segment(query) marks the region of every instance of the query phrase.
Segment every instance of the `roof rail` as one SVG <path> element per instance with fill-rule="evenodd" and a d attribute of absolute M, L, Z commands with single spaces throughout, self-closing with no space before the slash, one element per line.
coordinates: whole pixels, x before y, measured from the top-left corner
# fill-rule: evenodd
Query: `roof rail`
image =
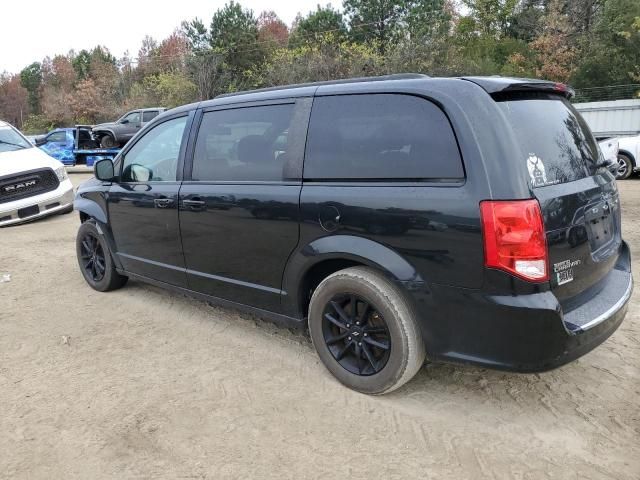
<path fill-rule="evenodd" d="M 308 87 L 316 87 L 328 85 L 334 85 L 354 83 L 372 82 L 398 80 L 403 80 L 429 78 L 428 75 L 413 73 L 402 73 L 400 74 L 393 74 L 380 76 L 360 77 L 334 80 L 314 82 L 269 87 L 258 89 L 241 91 L 218 95 L 213 98 L 223 98 L 255 93 L 294 89 Z"/>

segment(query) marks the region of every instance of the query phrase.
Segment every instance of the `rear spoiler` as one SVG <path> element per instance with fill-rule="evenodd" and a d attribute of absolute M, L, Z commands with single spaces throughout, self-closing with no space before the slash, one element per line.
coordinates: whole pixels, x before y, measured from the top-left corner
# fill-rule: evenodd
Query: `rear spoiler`
<path fill-rule="evenodd" d="M 459 77 L 462 79 L 475 83 L 481 87 L 491 95 L 504 93 L 521 92 L 544 92 L 560 94 L 569 99 L 575 95 L 575 91 L 568 85 L 561 83 L 542 80 L 504 77 L 496 76 L 494 77 Z"/>

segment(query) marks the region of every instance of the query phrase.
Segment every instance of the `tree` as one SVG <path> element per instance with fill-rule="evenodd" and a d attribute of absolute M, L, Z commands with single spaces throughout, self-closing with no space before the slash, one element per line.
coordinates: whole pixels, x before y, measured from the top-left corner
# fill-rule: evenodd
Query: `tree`
<path fill-rule="evenodd" d="M 23 119 L 29 114 L 28 92 L 21 84 L 21 79 L 19 75 L 10 75 L 5 73 L 0 75 L 0 118 L 7 120 L 19 128 L 22 128 Z"/>
<path fill-rule="evenodd" d="M 305 17 L 298 16 L 294 22 L 290 39 L 290 45 L 294 48 L 307 44 L 312 44 L 320 42 L 325 42 L 329 38 L 338 42 L 344 41 L 347 36 L 347 27 L 342 14 L 328 5 L 322 8 L 319 4 L 315 11 L 311 12 Z"/>
<path fill-rule="evenodd" d="M 474 21 L 481 35 L 491 36 L 499 38 L 507 34 L 509 26 L 514 14 L 516 7 L 518 4 L 518 0 L 462 0 L 462 2 L 468 9 L 471 17 Z"/>
<path fill-rule="evenodd" d="M 425 43 L 423 42 L 447 36 L 450 32 L 453 19 L 455 15 L 455 6 L 451 0 L 420 0 L 422 1 L 413 2 L 408 5 L 405 22 L 408 35 L 411 41 Z"/>
<path fill-rule="evenodd" d="M 88 78 L 90 67 L 91 60 L 91 56 L 90 52 L 83 48 L 76 56 L 72 58 L 72 64 L 77 76 L 80 80 L 84 80 Z"/>
<path fill-rule="evenodd" d="M 571 82 L 578 87 L 592 87 L 605 85 L 626 84 L 640 81 L 638 77 L 640 73 L 640 3 L 636 0 L 606 0 L 603 10 L 591 32 L 583 37 L 582 44 L 581 60 Z"/>
<path fill-rule="evenodd" d="M 74 88 L 77 81 L 77 77 L 76 72 L 68 56 L 58 55 L 51 60 L 47 58 L 42 62 L 42 82 L 40 98 L 42 112 L 48 120 L 57 125 L 61 125 L 68 124 L 73 122 L 73 113 L 70 107 L 70 99 L 74 93 Z"/>
<path fill-rule="evenodd" d="M 283 47 L 287 45 L 289 38 L 289 31 L 287 26 L 277 15 L 274 11 L 264 11 L 259 16 L 257 20 L 258 30 L 258 40 L 260 44 L 270 48 Z"/>
<path fill-rule="evenodd" d="M 568 18 L 563 12 L 563 0 L 551 0 L 548 11 L 543 20 L 543 32 L 529 45 L 537 54 L 538 66 L 536 72 L 537 76 L 543 78 L 561 82 L 567 82 L 575 70 L 575 63 L 578 53 L 571 39 L 571 26 Z"/>
<path fill-rule="evenodd" d="M 379 53 L 383 55 L 389 46 L 396 42 L 402 35 L 402 22 L 407 13 L 409 5 L 408 0 L 344 0 L 343 6 L 348 17 L 351 37 L 356 41 L 375 45 Z"/>
<path fill-rule="evenodd" d="M 42 81 L 42 74 L 41 63 L 37 62 L 34 62 L 22 70 L 20 74 L 21 84 L 28 92 L 28 98 L 30 109 L 34 112 L 39 112 L 40 107 L 39 104 L 39 91 Z"/>
<path fill-rule="evenodd" d="M 207 28 L 199 18 L 196 18 L 190 21 L 183 21 L 181 25 L 181 30 L 187 40 L 190 50 L 196 53 L 202 52 L 210 49 L 211 41 Z"/>
<path fill-rule="evenodd" d="M 252 11 L 243 9 L 241 5 L 232 0 L 214 14 L 210 26 L 209 36 L 211 48 L 224 59 L 225 65 L 241 82 L 244 73 L 262 60 L 263 56 L 263 51 L 257 43 L 258 37 L 258 25 Z"/>

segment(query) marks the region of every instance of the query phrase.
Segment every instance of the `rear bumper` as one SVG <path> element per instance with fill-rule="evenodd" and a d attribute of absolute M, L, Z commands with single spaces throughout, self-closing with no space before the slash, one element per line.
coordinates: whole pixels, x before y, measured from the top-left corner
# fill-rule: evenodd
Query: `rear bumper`
<path fill-rule="evenodd" d="M 624 243 L 617 264 L 602 282 L 600 290 L 582 304 L 565 314 L 555 295 L 549 291 L 516 296 L 493 296 L 474 291 L 443 287 L 434 287 L 429 296 L 434 305 L 425 311 L 428 298 L 423 298 L 421 311 L 423 334 L 429 355 L 437 360 L 469 363 L 499 369 L 523 372 L 540 372 L 561 366 L 589 352 L 611 336 L 622 322 L 626 314 L 633 287 L 628 246 Z M 434 309 L 439 315 L 433 315 Z"/>
<path fill-rule="evenodd" d="M 45 216 L 54 214 L 69 209 L 73 204 L 74 195 L 72 183 L 68 178 L 61 182 L 56 190 L 11 202 L 0 204 L 0 227 L 6 226 L 34 220 Z M 37 213 L 24 215 L 25 209 L 37 206 Z"/>

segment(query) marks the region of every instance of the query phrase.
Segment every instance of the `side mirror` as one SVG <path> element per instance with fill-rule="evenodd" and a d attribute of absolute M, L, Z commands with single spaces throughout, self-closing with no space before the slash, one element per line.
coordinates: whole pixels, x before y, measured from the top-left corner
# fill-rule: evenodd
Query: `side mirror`
<path fill-rule="evenodd" d="M 114 180 L 115 174 L 113 162 L 111 159 L 101 159 L 94 164 L 94 173 L 97 180 L 109 182 Z"/>
<path fill-rule="evenodd" d="M 127 119 L 124 119 L 119 123 L 123 124 L 127 124 L 131 122 Z"/>
<path fill-rule="evenodd" d="M 47 143 L 46 137 L 44 136 L 39 136 L 34 139 L 34 142 L 36 146 L 41 146 Z"/>

